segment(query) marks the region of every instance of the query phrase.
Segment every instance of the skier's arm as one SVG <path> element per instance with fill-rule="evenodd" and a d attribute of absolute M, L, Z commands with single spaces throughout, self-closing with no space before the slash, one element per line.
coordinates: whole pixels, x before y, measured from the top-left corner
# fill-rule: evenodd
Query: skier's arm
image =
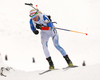
<path fill-rule="evenodd" d="M 43 27 L 39 24 L 36 24 L 36 28 L 38 29 L 45 30 L 51 30 L 53 25 L 53 23 L 49 20 L 47 16 L 43 15 L 44 22 L 47 23 L 47 26 Z"/>
<path fill-rule="evenodd" d="M 45 30 L 50 30 L 51 28 L 47 26 L 48 27 L 42 27 L 42 25 L 38 24 L 36 24 L 36 28 L 38 29 Z"/>
<path fill-rule="evenodd" d="M 49 20 L 47 16 L 43 15 L 43 18 L 46 23 L 47 23 L 47 28 L 48 26 L 51 30 L 52 29 L 53 23 Z"/>
<path fill-rule="evenodd" d="M 32 19 L 30 19 L 30 27 L 33 32 L 33 33 L 37 35 L 39 33 L 38 29 L 37 31 L 33 24 Z"/>

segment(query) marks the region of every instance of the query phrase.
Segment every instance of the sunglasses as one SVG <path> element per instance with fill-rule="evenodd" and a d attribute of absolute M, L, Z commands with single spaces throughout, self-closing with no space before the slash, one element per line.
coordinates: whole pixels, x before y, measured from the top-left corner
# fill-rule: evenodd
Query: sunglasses
<path fill-rule="evenodd" d="M 31 16 L 32 15 L 28 15 L 33 18 L 33 17 L 37 15 L 37 11 L 35 14 Z"/>

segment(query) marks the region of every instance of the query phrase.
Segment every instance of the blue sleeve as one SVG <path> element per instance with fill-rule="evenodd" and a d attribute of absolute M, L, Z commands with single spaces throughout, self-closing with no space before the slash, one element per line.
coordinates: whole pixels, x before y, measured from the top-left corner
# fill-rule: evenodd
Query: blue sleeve
<path fill-rule="evenodd" d="M 52 30 L 53 26 L 53 23 L 50 21 L 48 24 L 47 22 L 47 26 L 51 28 Z M 43 14 L 43 19 L 45 20 L 49 20 L 48 21 L 50 20 L 44 15 Z"/>
<path fill-rule="evenodd" d="M 34 32 L 35 28 L 33 24 L 32 19 L 30 19 L 30 27 L 33 32 Z"/>

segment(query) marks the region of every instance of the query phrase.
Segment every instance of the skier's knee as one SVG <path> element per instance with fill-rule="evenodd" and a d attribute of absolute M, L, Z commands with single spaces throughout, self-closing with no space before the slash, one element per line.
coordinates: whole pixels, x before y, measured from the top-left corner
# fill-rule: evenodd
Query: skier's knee
<path fill-rule="evenodd" d="M 55 44 L 57 45 L 54 45 L 56 49 L 60 50 L 58 49 L 60 49 L 59 45 Z"/>

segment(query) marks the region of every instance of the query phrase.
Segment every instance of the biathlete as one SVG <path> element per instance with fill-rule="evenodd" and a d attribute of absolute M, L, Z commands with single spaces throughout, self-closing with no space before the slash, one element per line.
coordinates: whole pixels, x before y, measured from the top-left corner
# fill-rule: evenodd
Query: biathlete
<path fill-rule="evenodd" d="M 49 52 L 48 47 L 48 41 L 51 36 L 54 45 L 59 52 L 60 50 L 60 52 L 70 67 L 74 66 L 68 55 L 68 53 L 67 55 L 65 51 L 59 44 L 59 43 L 57 31 L 54 27 L 53 23 L 52 22 L 48 16 L 38 11 L 39 10 L 32 9 L 30 12 L 30 18 L 31 16 L 30 21 L 30 27 L 33 32 L 33 33 L 37 35 L 39 32 L 37 29 L 40 29 L 41 31 L 41 41 L 43 48 L 44 53 L 46 57 L 47 62 L 48 60 L 49 65 L 49 69 L 54 69 L 54 65 Z"/>

